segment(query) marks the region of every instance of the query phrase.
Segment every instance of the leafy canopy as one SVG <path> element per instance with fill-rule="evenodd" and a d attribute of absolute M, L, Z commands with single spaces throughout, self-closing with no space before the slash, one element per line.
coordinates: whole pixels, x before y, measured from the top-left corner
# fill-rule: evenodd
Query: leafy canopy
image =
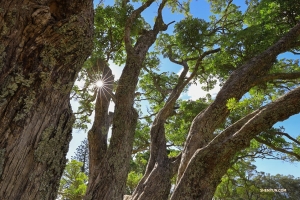
<path fill-rule="evenodd" d="M 215 87 L 218 82 L 222 86 L 231 74 L 245 62 L 259 54 L 271 45 L 299 21 L 300 17 L 300 2 L 296 0 L 287 1 L 281 0 L 250 0 L 246 1 L 247 8 L 242 10 L 233 0 L 209 0 L 212 15 L 207 19 L 200 19 L 191 15 L 189 11 L 189 1 L 181 3 L 178 7 L 178 1 L 168 1 L 169 9 L 173 12 L 183 12 L 186 16 L 174 25 L 174 32 L 160 32 L 155 44 L 147 54 L 139 79 L 139 83 L 136 93 L 135 106 L 139 112 L 140 117 L 136 127 L 131 166 L 131 171 L 128 176 L 127 187 L 127 192 L 131 193 L 141 179 L 146 167 L 149 156 L 150 137 L 149 132 L 155 116 L 163 107 L 171 92 L 180 81 L 180 73 L 163 66 L 166 59 L 177 66 L 181 66 L 183 71 L 185 66 L 188 66 L 188 73 L 182 78 L 191 80 L 183 87 L 182 92 L 186 92 L 192 83 L 206 85 L 202 88 L 207 91 Z M 135 5 L 146 2 L 136 0 L 131 4 L 123 5 L 123 1 L 119 0 L 112 6 L 99 5 L 95 10 L 95 25 L 94 51 L 79 75 L 77 83 L 73 89 L 73 98 L 78 100 L 80 105 L 77 112 L 75 128 L 87 129 L 86 123 L 90 122 L 89 117 L 94 110 L 95 92 L 92 88 L 92 74 L 98 71 L 92 67 L 97 58 L 101 58 L 107 62 L 121 65 L 126 62 L 125 46 L 123 41 L 125 29 L 126 18 L 133 12 Z M 299 159 L 299 137 L 292 141 L 282 126 L 281 128 L 272 128 L 261 133 L 251 141 L 250 148 L 238 153 L 232 163 L 234 164 L 224 177 L 216 193 L 217 197 L 221 198 L 221 192 L 227 188 L 231 188 L 233 192 L 225 191 L 230 197 L 244 194 L 245 190 L 235 187 L 239 184 L 244 184 L 249 191 L 256 192 L 260 188 L 251 186 L 261 174 L 253 175 L 251 180 L 244 181 L 245 173 L 254 173 L 255 167 L 249 163 L 256 158 L 271 158 L 291 161 Z M 273 66 L 266 76 L 258 80 L 241 99 L 232 98 L 227 101 L 227 107 L 231 112 L 225 122 L 219 125 L 213 134 L 217 135 L 246 115 L 278 98 L 299 85 L 299 60 L 283 58 L 284 56 L 273 61 Z M 176 100 L 174 111 L 165 124 L 165 131 L 169 157 L 176 157 L 182 149 L 192 121 L 196 115 L 207 108 L 214 101 L 214 97 L 208 96 L 195 100 L 180 98 Z M 148 21 L 140 14 L 134 22 L 130 37 L 133 44 L 144 31 L 150 30 L 152 22 Z M 290 53 L 297 53 L 299 49 L 295 47 Z M 115 79 L 114 87 L 118 87 L 118 81 Z M 199 56 L 204 54 L 203 60 L 199 61 Z M 236 176 L 242 177 L 236 181 Z M 276 155 L 274 149 L 280 153 Z M 262 181 L 262 185 L 266 183 Z"/>

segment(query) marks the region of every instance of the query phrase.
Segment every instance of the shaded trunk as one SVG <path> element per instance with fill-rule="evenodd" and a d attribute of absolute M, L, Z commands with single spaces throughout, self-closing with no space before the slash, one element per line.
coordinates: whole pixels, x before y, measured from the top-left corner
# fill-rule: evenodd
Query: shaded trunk
<path fill-rule="evenodd" d="M 135 10 L 128 18 L 126 24 L 124 38 L 125 45 L 127 56 L 126 63 L 119 81 L 115 96 L 115 108 L 112 126 L 112 135 L 109 146 L 99 166 L 99 173 L 94 182 L 89 182 L 88 190 L 85 197 L 85 200 L 95 199 L 100 200 L 108 200 L 106 199 L 118 200 L 123 199 L 130 162 L 136 125 L 137 125 L 138 114 L 133 105 L 134 105 L 135 92 L 140 72 L 147 53 L 150 46 L 154 43 L 159 32 L 167 30 L 167 26 L 162 19 L 162 10 L 166 2 L 165 0 L 159 5 L 158 14 L 153 29 L 146 32 L 139 37 L 134 45 L 132 45 L 131 34 L 131 29 L 136 19 L 140 13 L 152 4 L 155 0 L 148 0 L 148 1 Z"/>
<path fill-rule="evenodd" d="M 165 105 L 162 109 L 157 115 L 154 121 L 150 131 L 151 140 L 150 145 L 150 156 L 145 173 L 143 177 L 137 186 L 132 196 L 132 200 L 153 199 L 167 199 L 169 195 L 171 187 L 171 179 L 174 174 L 173 166 L 170 159 L 168 157 L 166 145 L 165 129 L 164 125 L 168 117 L 170 117 L 173 112 L 173 107 L 181 92 L 185 85 L 180 81 L 179 82 L 180 87 L 176 86 L 167 101 Z M 181 75 L 182 81 L 188 71 L 186 68 Z"/>
<path fill-rule="evenodd" d="M 151 129 L 151 137 L 150 156 L 146 170 L 146 171 L 143 177 L 132 195 L 132 200 L 151 199 L 167 199 L 170 191 L 171 185 L 172 172 L 171 167 L 171 162 L 170 162 L 167 154 L 165 133 L 164 128 L 164 121 L 160 121 L 153 125 Z M 155 119 L 154 123 L 157 121 Z"/>
<path fill-rule="evenodd" d="M 38 3 L 30 2 L 8 1 L 0 0 L 0 119 L 0 199 L 55 199 L 59 183 L 66 161 L 65 157 L 68 150 L 68 145 L 71 138 L 71 132 L 74 119 L 69 101 L 69 94 L 78 72 L 89 53 L 92 46 L 93 14 L 92 1 L 43 1 Z"/>
<path fill-rule="evenodd" d="M 98 60 L 93 68 L 92 73 L 102 73 L 103 87 L 95 88 L 96 90 L 95 92 L 97 96 L 95 106 L 95 115 L 93 124 L 92 128 L 88 131 L 89 163 L 89 183 L 93 183 L 99 173 L 100 164 L 106 152 L 107 148 L 107 137 L 109 129 L 111 118 L 108 111 L 110 102 L 112 95 L 113 83 L 114 79 L 111 70 L 105 62 L 99 59 Z M 87 191 L 91 190 L 88 187 Z M 88 184 L 89 187 L 91 184 Z"/>
<path fill-rule="evenodd" d="M 133 142 L 133 138 L 137 121 L 138 114 L 133 107 L 133 102 L 135 87 L 131 87 L 128 85 L 136 85 L 137 79 L 130 76 L 138 77 L 139 71 L 137 63 L 131 63 L 131 65 L 126 65 L 123 71 L 128 76 L 120 78 L 119 83 L 121 85 L 126 85 L 126 88 L 122 87 L 122 90 L 117 91 L 116 96 L 116 105 L 114 113 L 114 117 L 112 127 L 112 135 L 109 146 L 104 155 L 97 155 L 102 157 L 100 163 L 96 166 L 98 171 L 97 177 L 95 178 L 93 182 L 89 182 L 89 184 L 85 199 L 115 199 L 117 200 L 122 199 L 125 187 L 125 185 L 129 168 L 129 164 Z M 90 169 L 92 169 L 91 161 L 90 163 Z"/>

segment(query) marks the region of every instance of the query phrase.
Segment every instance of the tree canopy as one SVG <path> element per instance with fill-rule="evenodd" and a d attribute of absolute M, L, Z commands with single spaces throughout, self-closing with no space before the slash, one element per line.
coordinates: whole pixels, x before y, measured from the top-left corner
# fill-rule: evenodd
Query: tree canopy
<path fill-rule="evenodd" d="M 222 185 L 216 190 L 220 193 L 232 170 L 243 170 L 244 163 L 248 168 L 255 157 L 300 161 L 300 137 L 293 137 L 286 133 L 283 127 L 273 127 L 276 122 L 285 120 L 291 116 L 300 112 L 299 103 L 300 91 L 299 86 L 300 70 L 298 57 L 300 45 L 299 1 L 248 0 L 240 8 L 241 2 L 230 0 L 208 0 L 212 15 L 207 19 L 200 19 L 189 12 L 190 1 L 165 0 L 159 1 L 144 1 L 117 1 L 112 5 L 100 4 L 95 10 L 95 23 L 94 50 L 78 77 L 78 84 L 74 86 L 72 97 L 80 102 L 75 127 L 85 129 L 90 116 L 95 112 L 92 128 L 88 131 L 91 165 L 87 197 L 100 198 L 95 190 L 107 187 L 111 188 L 101 198 L 116 197 L 125 191 L 135 199 L 144 198 L 173 199 L 207 199 L 212 197 L 222 178 Z M 182 96 L 194 84 L 201 84 L 203 90 L 208 91 L 217 86 L 221 88 L 216 96 L 208 95 L 196 100 L 188 99 Z M 119 80 L 115 79 L 109 67 L 112 63 L 125 66 Z M 185 15 L 181 21 L 172 21 L 163 11 Z M 155 9 L 154 23 L 142 14 L 148 10 Z M 103 86 L 94 85 L 97 80 L 103 80 Z M 107 111 L 110 104 L 115 107 L 113 112 Z M 198 6 L 200 11 L 202 2 L 193 3 Z M 252 190 L 260 189 L 257 184 Z M 121 181 L 118 187 L 115 180 Z M 111 183 L 103 182 L 110 179 Z M 113 166 L 114 171 L 108 171 Z M 117 187 L 121 189 L 111 189 Z"/>

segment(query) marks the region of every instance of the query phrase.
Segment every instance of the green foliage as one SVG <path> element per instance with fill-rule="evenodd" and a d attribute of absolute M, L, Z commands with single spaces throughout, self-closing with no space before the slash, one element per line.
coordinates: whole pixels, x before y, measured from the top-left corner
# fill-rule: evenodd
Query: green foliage
<path fill-rule="evenodd" d="M 175 29 L 176 35 L 175 37 L 176 41 L 180 41 L 180 45 L 179 48 L 182 49 L 186 49 L 187 52 L 191 52 L 195 50 L 201 50 L 204 48 L 205 44 L 209 43 L 210 34 L 211 34 L 209 30 L 209 23 L 202 19 L 193 18 L 189 17 L 181 21 L 175 25 Z"/>
<path fill-rule="evenodd" d="M 179 148 L 180 150 L 184 143 L 190 127 L 193 120 L 196 116 L 199 113 L 203 110 L 208 106 L 208 102 L 204 99 L 199 99 L 195 101 L 190 100 L 186 101 L 187 100 L 179 100 L 175 108 L 173 116 L 169 118 L 165 126 L 166 130 L 166 139 L 167 137 L 169 143 L 172 144 L 178 148 Z"/>
<path fill-rule="evenodd" d="M 124 39 L 125 26 L 128 16 L 134 11 L 134 7 L 127 3 L 125 7 L 117 4 L 113 6 L 98 6 L 95 10 L 95 20 L 94 24 L 95 30 L 94 41 L 95 49 L 93 53 L 92 57 L 101 57 L 106 61 L 110 60 L 120 65 L 125 63 L 125 53 L 124 44 L 123 37 Z M 137 36 L 140 35 L 142 30 L 150 29 L 150 27 L 144 20 L 140 15 L 134 22 L 131 32 L 132 37 L 132 41 L 135 41 Z"/>
<path fill-rule="evenodd" d="M 126 184 L 126 191 L 128 194 L 132 194 L 132 193 L 141 179 L 143 175 L 142 173 L 137 173 L 134 171 L 130 171 L 128 175 L 127 181 Z"/>
<path fill-rule="evenodd" d="M 58 194 L 60 198 L 71 200 L 81 200 L 83 197 L 85 193 L 87 186 L 88 177 L 82 172 L 81 173 L 81 169 L 82 165 L 84 164 L 75 160 L 71 160 L 71 161 L 67 163 L 66 167 L 63 173 L 63 175 L 60 181 L 60 184 Z"/>

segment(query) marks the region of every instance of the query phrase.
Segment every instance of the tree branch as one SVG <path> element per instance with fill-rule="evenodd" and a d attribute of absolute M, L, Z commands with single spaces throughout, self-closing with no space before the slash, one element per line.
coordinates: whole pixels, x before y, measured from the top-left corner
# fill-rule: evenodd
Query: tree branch
<path fill-rule="evenodd" d="M 253 117 L 249 119 L 249 115 L 237 122 L 238 124 L 242 120 L 248 119 L 237 131 L 225 134 L 226 130 L 217 136 L 203 148 L 198 148 L 193 155 L 181 178 L 179 181 L 171 198 L 172 200 L 177 199 L 178 196 L 186 195 L 189 197 L 201 194 L 203 192 L 210 186 L 205 183 L 219 183 L 219 182 L 230 166 L 232 160 L 236 154 L 238 152 L 246 148 L 250 145 L 250 140 L 252 139 L 261 132 L 271 128 L 276 122 L 285 120 L 291 116 L 300 112 L 300 86 L 292 91 L 281 97 L 277 100 L 261 108 L 253 113 L 249 114 Z M 190 193 L 186 193 L 188 187 Z M 210 161 L 208 162 L 203 162 L 203 160 Z M 198 188 L 194 190 L 191 188 Z"/>
<path fill-rule="evenodd" d="M 254 85 L 258 85 L 262 83 L 269 82 L 275 80 L 290 80 L 299 79 L 300 77 L 300 72 L 294 72 L 292 73 L 278 73 L 268 74 L 264 76 L 258 78 L 254 83 Z"/>
<path fill-rule="evenodd" d="M 280 132 L 275 132 L 275 134 L 282 135 L 286 137 L 294 142 L 299 145 L 300 145 L 300 142 L 294 138 L 289 135 L 288 133 Z"/>
<path fill-rule="evenodd" d="M 277 147 L 273 144 L 269 142 L 258 137 L 254 137 L 255 140 L 266 145 L 275 150 L 280 152 L 296 157 L 299 161 L 300 159 L 300 155 L 290 151 L 288 151 L 284 149 Z"/>
<path fill-rule="evenodd" d="M 141 6 L 132 12 L 132 13 L 128 18 L 126 22 L 124 38 L 126 51 L 130 52 L 134 50 L 133 49 L 131 42 L 131 29 L 134 22 L 141 13 L 152 4 L 155 0 L 148 0 Z"/>

